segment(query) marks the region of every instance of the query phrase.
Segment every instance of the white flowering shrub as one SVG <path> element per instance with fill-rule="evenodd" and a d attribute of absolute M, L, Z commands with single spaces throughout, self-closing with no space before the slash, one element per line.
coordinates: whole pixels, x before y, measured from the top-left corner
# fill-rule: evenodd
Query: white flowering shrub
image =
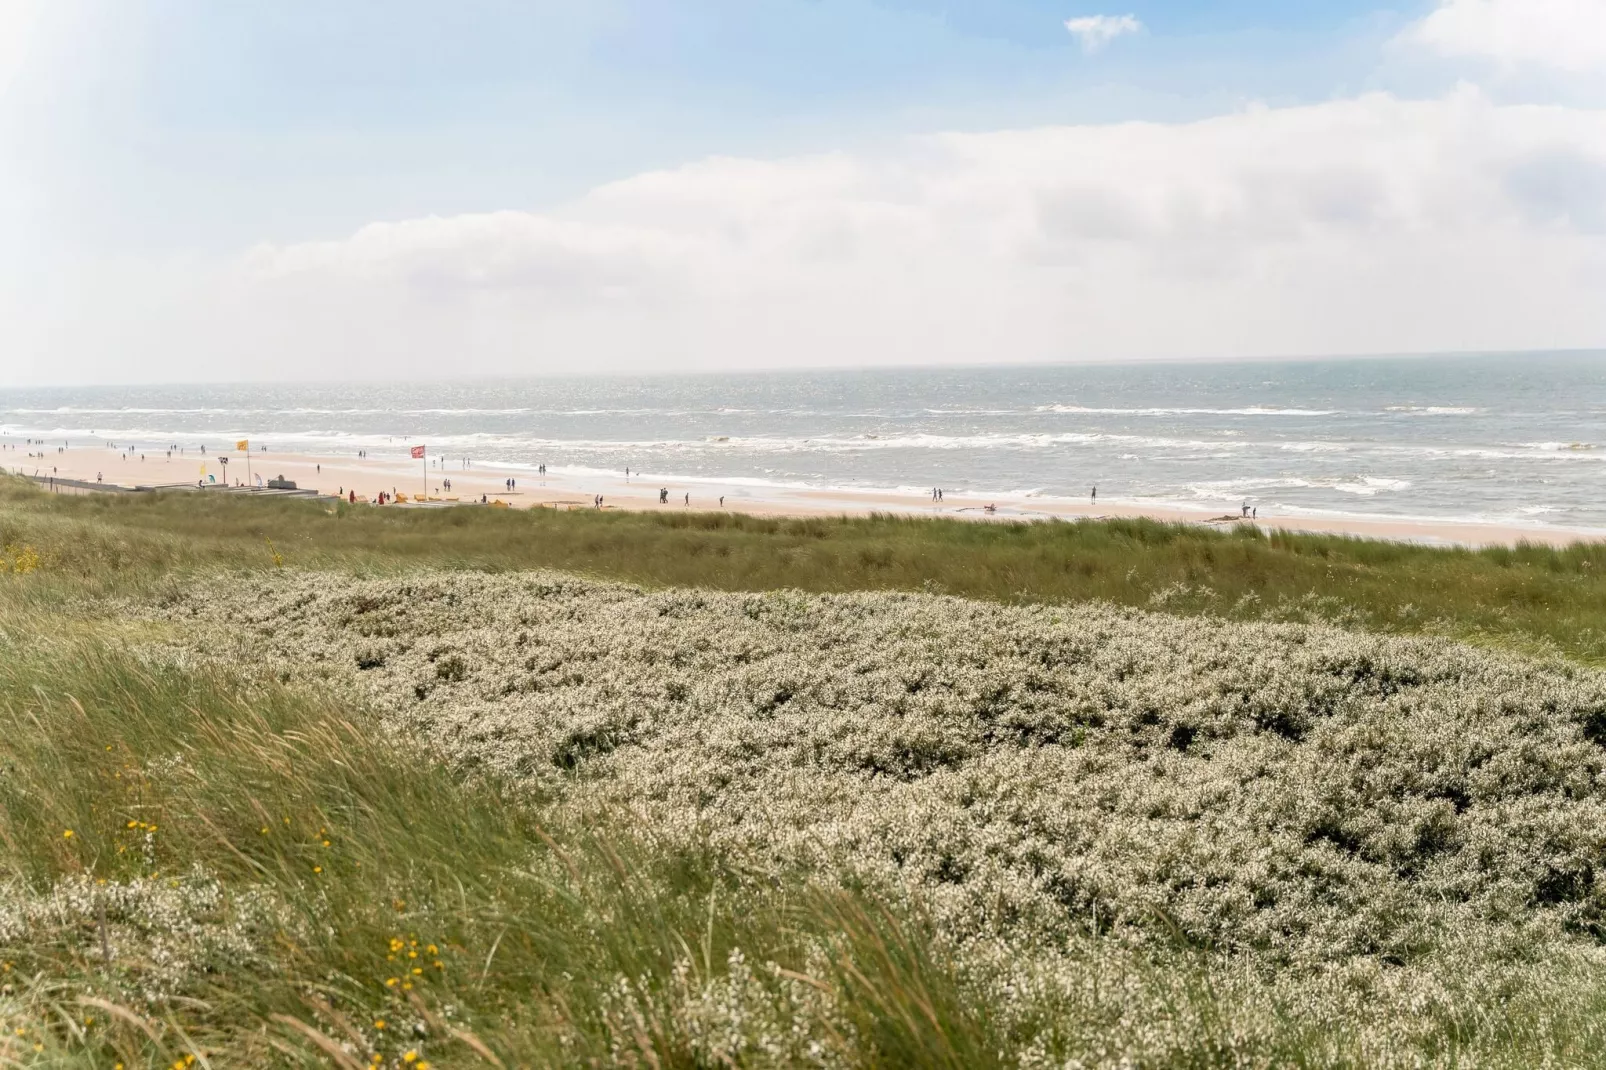
<path fill-rule="evenodd" d="M 176 996 L 201 994 L 208 976 L 272 969 L 274 943 L 300 931 L 302 920 L 264 888 L 229 888 L 198 866 L 180 874 L 120 881 L 96 881 L 86 876 L 65 879 L 40 892 L 17 880 L 0 883 L 0 948 L 25 949 L 30 956 L 43 959 L 57 949 L 70 958 L 88 962 L 130 982 L 146 1004 L 163 1004 Z"/>
<path fill-rule="evenodd" d="M 199 649 L 282 676 L 357 690 L 378 705 L 398 731 L 425 736 L 449 761 L 510 780 L 577 813 L 630 812 L 652 838 L 711 842 L 754 866 L 850 876 L 896 896 L 915 892 L 955 946 L 996 939 L 1046 949 L 1088 932 L 1252 954 L 1259 961 L 1314 967 L 1359 958 L 1411 963 L 1450 933 L 1498 929 L 1515 953 L 1568 935 L 1594 941 L 1606 924 L 1605 675 L 1562 664 L 1541 664 L 1442 641 L 1375 637 L 1318 626 L 1223 623 L 1100 607 L 1009 607 L 930 595 L 648 592 L 556 574 L 421 573 L 395 580 L 289 573 L 216 582 L 177 600 L 163 612 L 198 623 Z"/>

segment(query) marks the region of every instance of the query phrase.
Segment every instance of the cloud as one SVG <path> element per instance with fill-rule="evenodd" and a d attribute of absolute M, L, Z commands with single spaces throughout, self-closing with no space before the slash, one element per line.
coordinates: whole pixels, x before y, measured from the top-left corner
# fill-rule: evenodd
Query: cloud
<path fill-rule="evenodd" d="M 241 374 L 280 378 L 656 370 L 1606 346 L 1606 221 L 1598 207 L 1606 182 L 1606 110 L 1495 104 L 1472 88 L 1439 99 L 1412 102 L 1381 94 L 1294 108 L 1254 107 L 1201 122 L 1064 126 L 916 137 L 868 151 L 773 159 L 716 158 L 606 184 L 551 212 L 505 211 L 377 222 L 335 241 L 264 244 L 225 262 L 107 275 L 98 292 L 73 294 L 63 309 L 96 309 L 34 331 L 38 374 L 124 379 L 145 359 L 164 376 Z M 97 374 L 86 353 L 117 362 Z"/>
<path fill-rule="evenodd" d="M 1530 65 L 1577 74 L 1599 72 L 1606 64 L 1606 0 L 1442 0 L 1438 8 L 1404 32 L 1403 40 L 1448 56 L 1486 59 L 1507 67 Z"/>
<path fill-rule="evenodd" d="M 1105 48 L 1118 37 L 1141 32 L 1144 26 L 1133 14 L 1119 16 L 1099 15 L 1078 17 L 1067 20 L 1064 25 L 1069 32 L 1080 40 L 1084 53 L 1093 54 Z"/>

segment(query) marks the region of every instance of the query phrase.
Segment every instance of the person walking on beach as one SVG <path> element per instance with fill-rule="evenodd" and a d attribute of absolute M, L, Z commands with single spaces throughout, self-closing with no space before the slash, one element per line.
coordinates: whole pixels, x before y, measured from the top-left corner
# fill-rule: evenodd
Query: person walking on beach
<path fill-rule="evenodd" d="M 689 492 L 686 492 L 684 499 L 684 504 L 689 507 Z"/>
<path fill-rule="evenodd" d="M 724 504 L 725 498 L 724 496 L 720 496 L 719 500 L 719 504 L 722 509 L 724 508 Z"/>
<path fill-rule="evenodd" d="M 1097 487 L 1093 486 L 1091 489 L 1091 503 L 1096 505 L 1097 495 Z"/>

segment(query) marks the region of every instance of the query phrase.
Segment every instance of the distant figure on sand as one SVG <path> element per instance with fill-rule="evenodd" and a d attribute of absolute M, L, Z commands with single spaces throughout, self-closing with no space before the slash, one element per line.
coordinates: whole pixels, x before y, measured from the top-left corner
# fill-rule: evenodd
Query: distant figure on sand
<path fill-rule="evenodd" d="M 1091 489 L 1090 501 L 1094 504 L 1096 504 L 1097 494 L 1097 487 L 1093 486 Z"/>

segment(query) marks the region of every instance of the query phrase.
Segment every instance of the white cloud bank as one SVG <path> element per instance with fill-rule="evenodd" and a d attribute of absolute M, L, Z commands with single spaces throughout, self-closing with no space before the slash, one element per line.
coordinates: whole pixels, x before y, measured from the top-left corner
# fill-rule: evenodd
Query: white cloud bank
<path fill-rule="evenodd" d="M 1411 102 L 1384 95 L 1286 109 L 1259 108 L 1191 124 L 1134 123 L 919 137 L 873 152 L 768 160 L 716 158 L 607 185 L 552 213 L 511 211 L 372 224 L 339 241 L 261 246 L 199 279 L 195 268 L 125 273 L 63 304 L 76 312 L 33 333 L 34 377 L 113 380 L 254 375 L 275 378 L 969 362 L 1606 346 L 1606 111 L 1498 104 L 1467 88 L 1440 100 Z"/>
<path fill-rule="evenodd" d="M 1606 69 L 1606 0 L 1442 0 L 1439 7 L 1405 33 L 1405 39 L 1451 57 L 1473 57 L 1491 60 L 1503 66 L 1537 65 L 1576 74 L 1601 73 Z"/>
<path fill-rule="evenodd" d="M 1080 41 L 1084 53 L 1091 54 L 1098 52 L 1120 37 L 1141 32 L 1144 26 L 1133 14 L 1119 16 L 1099 15 L 1071 18 L 1064 23 L 1066 29 Z"/>

